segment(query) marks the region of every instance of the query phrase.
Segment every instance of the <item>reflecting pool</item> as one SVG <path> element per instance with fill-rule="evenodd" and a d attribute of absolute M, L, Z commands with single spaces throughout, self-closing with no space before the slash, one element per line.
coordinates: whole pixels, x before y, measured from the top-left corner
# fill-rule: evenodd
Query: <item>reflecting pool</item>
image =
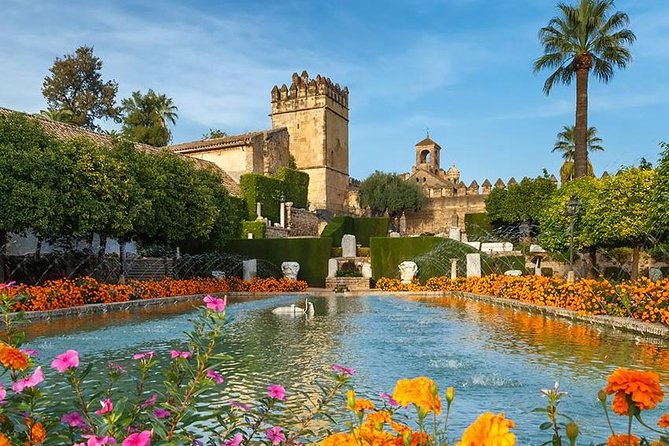
<path fill-rule="evenodd" d="M 282 383 L 288 391 L 308 390 L 332 363 L 341 363 L 358 370 L 353 382 L 358 393 L 376 399 L 381 391 L 392 392 L 396 379 L 424 375 L 436 380 L 443 392 L 448 385 L 456 388 L 451 427 L 452 439 L 484 411 L 502 411 L 517 422 L 518 445 L 540 444 L 550 439 L 537 429 L 545 418 L 529 411 L 547 403 L 540 393 L 541 388 L 552 387 L 556 380 L 569 395 L 560 408 L 576 419 L 586 440 L 602 440 L 608 436 L 596 396 L 611 371 L 620 366 L 655 370 L 661 374 L 663 383 L 669 382 L 669 351 L 665 342 L 642 339 L 619 331 L 552 318 L 456 297 L 420 297 L 410 298 L 375 295 L 360 297 L 330 296 L 312 297 L 316 314 L 310 318 L 271 314 L 273 308 L 294 303 L 303 306 L 303 297 L 286 295 L 265 299 L 234 298 L 228 308 L 229 322 L 225 330 L 224 349 L 234 358 L 220 371 L 226 376 L 227 390 L 208 395 L 209 403 L 200 410 L 207 411 L 210 404 L 234 399 L 247 402 L 264 393 L 267 384 Z M 41 364 L 48 364 L 54 356 L 70 348 L 77 348 L 84 362 L 95 361 L 101 371 L 109 361 L 128 362 L 133 353 L 153 350 L 167 359 L 169 350 L 179 346 L 196 313 L 192 304 L 180 304 L 169 308 L 164 307 L 35 323 L 28 327 L 29 347 L 41 351 Z M 624 429 L 624 420 L 614 415 L 614 421 L 620 432 Z M 654 424 L 661 411 L 646 420 Z M 288 404 L 299 406 L 298 399 L 292 398 Z M 345 414 L 341 411 L 338 419 L 345 420 Z"/>

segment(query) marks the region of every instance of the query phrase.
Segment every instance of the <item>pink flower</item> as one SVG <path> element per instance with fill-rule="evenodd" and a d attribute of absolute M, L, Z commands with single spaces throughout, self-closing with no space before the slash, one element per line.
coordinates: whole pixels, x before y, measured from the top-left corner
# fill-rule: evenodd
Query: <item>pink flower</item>
<path fill-rule="evenodd" d="M 71 427 L 84 427 L 86 424 L 79 412 L 74 411 L 64 415 L 61 418 L 61 423 L 67 425 Z"/>
<path fill-rule="evenodd" d="M 94 412 L 99 415 L 103 415 L 109 413 L 113 410 L 113 404 L 111 400 L 107 398 L 101 401 L 100 401 L 102 408 L 97 410 Z"/>
<path fill-rule="evenodd" d="M 125 373 L 127 373 L 127 370 L 125 368 L 118 364 L 113 362 L 109 362 L 108 367 L 113 371 L 120 374 Z"/>
<path fill-rule="evenodd" d="M 1 382 L 0 385 L 0 402 L 1 402 L 5 399 L 7 394 L 6 389 L 5 389 L 3 384 Z"/>
<path fill-rule="evenodd" d="M 286 440 L 285 435 L 281 432 L 282 428 L 278 426 L 275 426 L 266 430 L 265 433 L 267 437 L 272 443 L 272 445 L 279 445 L 281 442 Z"/>
<path fill-rule="evenodd" d="M 154 416 L 159 419 L 171 417 L 171 412 L 167 410 L 160 408 L 156 408 L 153 412 Z"/>
<path fill-rule="evenodd" d="M 153 351 L 148 351 L 150 352 L 140 353 L 136 354 L 132 356 L 132 359 L 138 360 L 145 359 L 151 359 L 155 356 L 155 352 Z"/>
<path fill-rule="evenodd" d="M 122 446 L 151 446 L 151 431 L 143 431 L 139 433 L 134 433 L 130 435 L 122 442 Z"/>
<path fill-rule="evenodd" d="M 225 312 L 226 307 L 227 303 L 227 295 L 222 299 L 214 297 L 208 294 L 203 300 L 206 304 L 207 308 L 216 312 Z"/>
<path fill-rule="evenodd" d="M 342 374 L 346 374 L 350 376 L 353 376 L 356 372 L 356 370 L 344 366 L 339 364 L 334 364 L 333 363 L 332 368 L 335 372 Z"/>
<path fill-rule="evenodd" d="M 4 283 L 0 284 L 0 290 L 8 289 L 17 288 L 16 283 L 16 281 L 10 281 L 12 282 Z"/>
<path fill-rule="evenodd" d="M 180 358 L 189 359 L 192 357 L 192 353 L 188 351 L 181 351 L 171 350 L 170 352 L 172 360 L 173 359 Z"/>
<path fill-rule="evenodd" d="M 269 397 L 274 399 L 281 400 L 281 401 L 285 400 L 286 394 L 286 392 L 283 386 L 274 384 L 267 387 Z"/>
<path fill-rule="evenodd" d="M 79 363 L 79 358 L 77 350 L 67 350 L 66 352 L 57 356 L 51 363 L 51 367 L 55 369 L 60 373 L 64 372 L 70 368 L 74 368 L 78 367 Z"/>
<path fill-rule="evenodd" d="M 230 404 L 231 407 L 241 410 L 245 412 L 249 410 L 250 410 L 250 406 L 246 404 L 241 403 L 237 401 L 232 401 Z"/>
<path fill-rule="evenodd" d="M 207 372 L 206 376 L 212 379 L 217 383 L 215 384 L 219 384 L 223 383 L 224 379 L 222 375 L 218 372 L 211 369 L 210 368 Z"/>
<path fill-rule="evenodd" d="M 386 392 L 381 392 L 380 395 L 381 399 L 388 402 L 389 405 L 393 407 L 399 407 L 399 403 L 395 400 L 393 399 L 392 395 Z"/>
<path fill-rule="evenodd" d="M 39 356 L 39 352 L 37 350 L 31 349 L 20 349 L 23 353 L 31 357 L 35 357 Z"/>
<path fill-rule="evenodd" d="M 38 384 L 44 381 L 44 376 L 42 370 L 40 366 L 35 369 L 33 374 L 29 377 L 18 380 L 13 383 L 12 387 L 13 391 L 17 393 L 21 393 L 25 388 L 29 388 L 34 387 Z"/>
<path fill-rule="evenodd" d="M 154 405 L 156 402 L 158 397 L 157 394 L 152 394 L 149 398 L 142 403 L 141 407 L 143 408 L 147 408 Z"/>
<path fill-rule="evenodd" d="M 242 443 L 243 439 L 243 435 L 240 433 L 238 433 L 234 435 L 232 439 L 224 441 L 221 446 L 238 446 Z"/>
<path fill-rule="evenodd" d="M 96 446 L 113 445 L 117 444 L 116 440 L 112 437 L 108 436 L 102 437 L 98 437 L 94 435 L 83 435 L 83 439 L 84 438 L 88 439 L 86 446 Z"/>

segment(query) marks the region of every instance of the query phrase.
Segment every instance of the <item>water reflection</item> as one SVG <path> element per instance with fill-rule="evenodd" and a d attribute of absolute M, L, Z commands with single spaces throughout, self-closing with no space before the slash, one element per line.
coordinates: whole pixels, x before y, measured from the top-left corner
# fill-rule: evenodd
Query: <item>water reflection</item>
<path fill-rule="evenodd" d="M 334 296 L 314 297 L 315 315 L 310 318 L 271 314 L 273 307 L 303 303 L 302 297 L 288 295 L 267 299 L 234 299 L 229 308 L 230 321 L 224 335 L 224 351 L 232 356 L 221 371 L 226 377 L 226 390 L 213 389 L 199 409 L 205 417 L 211 406 L 235 400 L 250 402 L 263 395 L 269 383 L 282 383 L 289 392 L 288 406 L 295 410 L 304 409 L 298 391 L 315 392 L 315 383 L 335 361 L 358 369 L 354 384 L 359 392 L 374 397 L 381 391 L 391 391 L 397 378 L 427 375 L 436 380 L 442 389 L 450 385 L 456 386 L 453 431 L 460 432 L 483 411 L 503 411 L 518 423 L 519 445 L 541 444 L 546 438 L 538 436 L 542 416 L 530 413 L 532 408 L 545 404 L 539 395 L 539 388 L 552 386 L 556 379 L 571 394 L 563 407 L 578 420 L 587 441 L 605 437 L 606 433 L 595 403 L 597 390 L 604 385 L 606 377 L 617 365 L 658 370 L 666 383 L 669 377 L 669 350 L 664 343 L 649 343 L 620 332 L 588 326 L 460 298 L 401 298 L 385 296 L 349 297 Z M 131 313 L 118 313 L 37 323 L 29 327 L 30 346 L 42 351 L 41 361 L 46 365 L 57 354 L 69 348 L 80 349 L 84 361 L 94 361 L 101 365 L 99 374 L 104 373 L 104 364 L 113 359 L 126 358 L 139 351 L 156 350 L 166 365 L 169 349 L 180 346 L 195 314 L 190 303 L 173 307 L 158 307 Z M 46 379 L 55 387 L 59 385 L 53 374 Z M 340 401 L 337 417 L 343 419 Z M 132 364 L 130 359 L 122 359 L 123 364 Z"/>

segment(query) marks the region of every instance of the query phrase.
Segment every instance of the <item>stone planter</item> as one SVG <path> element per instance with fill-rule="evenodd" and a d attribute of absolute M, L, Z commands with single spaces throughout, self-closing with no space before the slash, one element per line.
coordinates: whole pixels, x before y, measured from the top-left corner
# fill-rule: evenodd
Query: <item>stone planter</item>
<path fill-rule="evenodd" d="M 326 279 L 325 288 L 329 290 L 333 290 L 337 285 L 341 283 L 345 284 L 349 291 L 366 290 L 370 290 L 370 279 L 361 277 L 328 277 Z"/>

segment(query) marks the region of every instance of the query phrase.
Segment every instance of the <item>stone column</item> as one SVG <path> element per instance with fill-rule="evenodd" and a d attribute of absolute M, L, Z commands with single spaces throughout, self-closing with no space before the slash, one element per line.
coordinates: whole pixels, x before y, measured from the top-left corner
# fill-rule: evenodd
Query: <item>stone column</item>
<path fill-rule="evenodd" d="M 256 209 L 257 219 L 262 219 L 262 214 L 261 210 L 262 208 L 262 204 L 259 202 L 257 202 L 256 205 Z"/>
<path fill-rule="evenodd" d="M 286 209 L 285 202 L 281 202 L 280 205 L 280 227 L 284 228 L 286 227 L 285 214 Z"/>
<path fill-rule="evenodd" d="M 457 263 L 458 259 L 456 258 L 452 258 L 451 261 L 451 280 L 453 280 L 457 278 Z"/>

